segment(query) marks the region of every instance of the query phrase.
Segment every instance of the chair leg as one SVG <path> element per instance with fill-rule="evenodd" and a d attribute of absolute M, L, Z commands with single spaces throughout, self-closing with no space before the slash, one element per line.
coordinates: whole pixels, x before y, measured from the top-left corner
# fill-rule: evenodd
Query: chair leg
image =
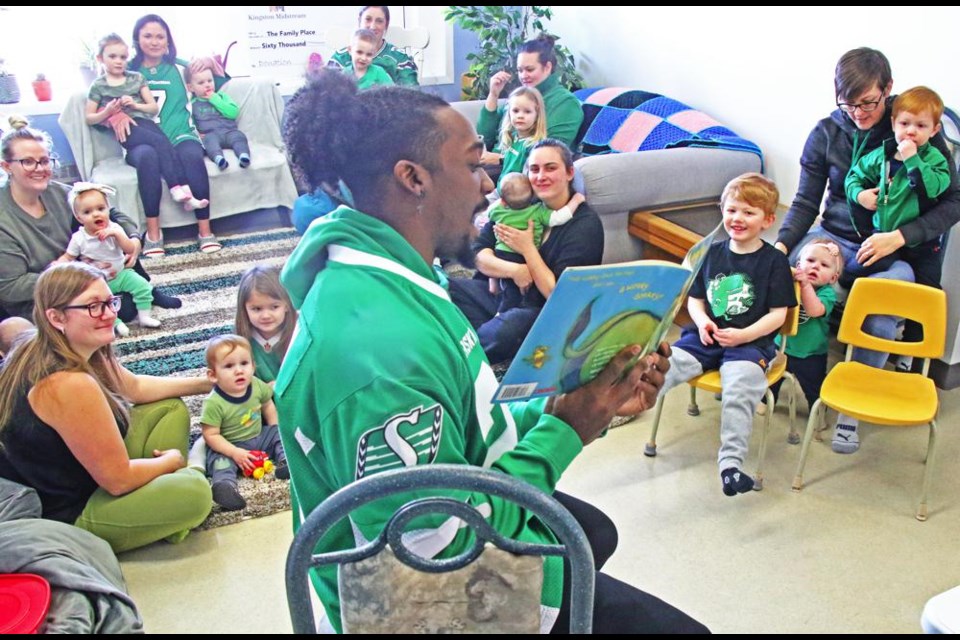
<path fill-rule="evenodd" d="M 765 459 L 771 416 L 775 408 L 775 406 L 772 392 L 767 388 L 766 395 L 768 410 L 764 417 L 764 423 L 758 458 L 758 465 L 754 480 L 754 491 L 761 491 L 763 488 L 763 468 Z"/>
<path fill-rule="evenodd" d="M 696 387 L 690 385 L 690 402 L 688 406 L 687 413 L 691 416 L 700 416 L 700 411 L 697 403 L 696 394 Z"/>
<path fill-rule="evenodd" d="M 922 493 L 920 503 L 916 515 L 916 519 L 920 521 L 927 521 L 927 500 L 929 488 L 932 479 L 934 459 L 936 446 L 936 420 L 930 422 L 930 430 Z"/>
<path fill-rule="evenodd" d="M 811 441 L 813 437 L 814 429 L 818 419 L 818 414 L 822 412 L 824 408 L 822 401 L 818 399 L 811 408 L 806 430 L 804 437 L 799 461 L 792 487 L 793 491 L 799 492 L 803 486 L 803 473 Z"/>
<path fill-rule="evenodd" d="M 796 410 L 797 388 L 798 383 L 795 377 L 791 375 L 791 388 L 789 402 L 789 424 L 788 443 L 794 445 L 799 444 L 801 440 L 800 435 L 796 429 Z"/>
<path fill-rule="evenodd" d="M 650 457 L 655 457 L 657 454 L 657 448 L 656 439 L 664 403 L 664 394 L 661 394 L 657 400 L 654 418 L 649 440 L 644 449 L 644 455 Z"/>

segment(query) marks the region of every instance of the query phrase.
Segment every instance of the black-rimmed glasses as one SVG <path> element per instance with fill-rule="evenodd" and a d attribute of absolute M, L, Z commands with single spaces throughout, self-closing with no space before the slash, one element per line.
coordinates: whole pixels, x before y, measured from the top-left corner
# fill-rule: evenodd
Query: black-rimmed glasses
<path fill-rule="evenodd" d="M 853 114 L 858 109 L 865 113 L 870 113 L 876 110 L 883 101 L 883 94 L 875 101 L 865 101 L 858 104 L 854 104 L 838 102 L 837 105 L 844 113 Z"/>
<path fill-rule="evenodd" d="M 67 305 L 60 308 L 64 310 L 71 309 L 86 309 L 91 318 L 97 319 L 102 317 L 106 312 L 107 305 L 115 313 L 121 308 L 121 296 L 113 296 L 105 301 L 96 301 L 88 304 L 80 305 Z"/>
<path fill-rule="evenodd" d="M 44 170 L 51 169 L 56 169 L 60 163 L 56 157 L 45 157 L 40 159 L 28 158 L 21 158 L 13 159 L 9 162 L 19 162 L 25 171 L 31 172 L 36 170 L 39 167 Z"/>

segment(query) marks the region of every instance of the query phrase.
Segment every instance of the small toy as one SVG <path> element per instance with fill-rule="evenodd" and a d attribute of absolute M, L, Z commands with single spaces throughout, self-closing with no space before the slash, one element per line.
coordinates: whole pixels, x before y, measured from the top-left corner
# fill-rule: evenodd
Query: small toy
<path fill-rule="evenodd" d="M 254 479 L 259 480 L 263 479 L 265 475 L 273 472 L 275 467 L 273 463 L 269 458 L 268 454 L 261 450 L 253 450 L 249 452 L 254 455 L 254 462 L 255 468 L 251 471 L 244 471 L 244 476 L 248 477 L 252 476 Z"/>

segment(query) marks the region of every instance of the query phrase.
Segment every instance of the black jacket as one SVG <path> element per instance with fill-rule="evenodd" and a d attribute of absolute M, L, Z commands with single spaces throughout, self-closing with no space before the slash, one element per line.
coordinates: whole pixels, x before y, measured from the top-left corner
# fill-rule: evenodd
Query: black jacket
<path fill-rule="evenodd" d="M 894 96 L 887 98 L 885 114 L 870 131 L 860 131 L 849 117 L 839 109 L 817 124 L 807 139 L 801 159 L 801 175 L 797 193 L 776 239 L 792 250 L 810 229 L 819 214 L 825 188 L 827 196 L 821 225 L 828 231 L 859 244 L 872 232 L 872 213 L 857 205 L 852 207 L 848 203 L 844 189 L 844 181 L 853 163 L 861 157 L 882 145 L 885 139 L 893 137 L 890 115 Z M 951 161 L 951 185 L 939 199 L 939 203 L 921 216 L 900 228 L 907 245 L 913 246 L 936 238 L 950 229 L 960 218 L 960 182 Z M 942 135 L 938 134 L 931 141 L 947 158 L 951 158 Z M 855 146 L 862 147 L 857 158 L 853 158 Z"/>

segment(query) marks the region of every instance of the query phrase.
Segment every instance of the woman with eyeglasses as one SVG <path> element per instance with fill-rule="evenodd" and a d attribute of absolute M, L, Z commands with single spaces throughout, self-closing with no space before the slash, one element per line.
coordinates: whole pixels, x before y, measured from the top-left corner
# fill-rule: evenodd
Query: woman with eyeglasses
<path fill-rule="evenodd" d="M 818 122 L 808 138 L 801 157 L 801 175 L 797 193 L 779 232 L 776 246 L 795 260 L 800 248 L 815 236 L 825 236 L 835 241 L 843 253 L 844 261 L 855 260 L 867 267 L 906 246 L 931 245 L 930 250 L 940 252 L 940 239 L 960 218 L 960 189 L 954 169 L 951 165 L 951 186 L 939 197 L 939 203 L 918 218 L 891 232 L 873 232 L 872 212 L 848 202 L 843 186 L 849 170 L 861 158 L 894 136 L 890 114 L 893 101 L 891 68 L 887 58 L 879 51 L 864 47 L 846 52 L 837 63 L 835 74 L 837 108 L 830 116 Z M 915 274 L 906 262 L 897 260 L 886 271 L 870 276 L 919 283 L 939 288 L 942 263 L 930 273 Z M 856 419 L 840 414 L 834 431 L 833 450 L 839 453 L 853 453 L 860 447 Z M 898 319 L 891 316 L 871 316 L 864 327 L 867 332 L 880 338 L 895 339 Z M 887 359 L 886 353 L 855 350 L 854 360 L 875 367 L 883 367 Z M 941 134 L 930 140 L 945 156 L 950 157 Z M 818 215 L 822 216 L 820 224 L 813 225 Z"/>
<path fill-rule="evenodd" d="M 51 154 L 51 140 L 45 132 L 28 127 L 28 121 L 19 117 L 11 117 L 9 130 L 0 137 L 0 168 L 7 176 L 7 184 L 0 188 L 0 318 L 8 316 L 31 317 L 36 283 L 40 273 L 52 262 L 62 255 L 77 224 L 67 200 L 68 186 L 51 180 L 58 161 Z M 125 265 L 130 268 L 136 264 L 141 244 L 136 223 L 120 212 L 111 212 L 111 219 L 122 227 L 133 242 L 136 250 L 128 256 Z M 167 307 L 177 307 L 181 302 L 155 291 L 155 304 Z M 125 305 L 120 318 L 128 322 L 137 316 L 131 298 L 129 305 Z"/>
<path fill-rule="evenodd" d="M 105 539 L 117 553 L 164 539 L 177 543 L 206 518 L 212 506 L 211 491 L 202 471 L 186 467 L 190 415 L 180 396 L 210 393 L 212 385 L 206 378 L 182 378 L 135 375 L 118 363 L 111 346 L 119 298 L 112 295 L 102 271 L 82 262 L 60 263 L 41 273 L 37 281 L 33 320 L 37 330 L 16 344 L 0 370 L 0 476 L 36 490 L 42 506 L 42 517 L 75 525 Z"/>

